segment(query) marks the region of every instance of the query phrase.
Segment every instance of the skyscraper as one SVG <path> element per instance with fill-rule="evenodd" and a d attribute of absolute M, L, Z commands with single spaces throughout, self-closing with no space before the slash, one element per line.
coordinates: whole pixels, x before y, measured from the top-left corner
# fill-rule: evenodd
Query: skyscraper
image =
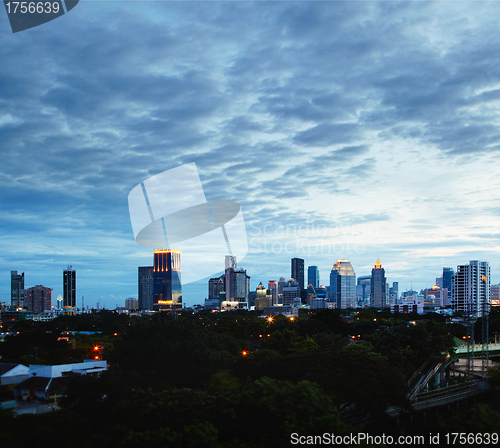
<path fill-rule="evenodd" d="M 305 290 L 304 289 L 304 260 L 299 258 L 293 258 L 291 261 L 291 278 L 298 282 L 298 285 L 301 291 Z"/>
<path fill-rule="evenodd" d="M 22 274 L 18 274 L 17 271 L 11 271 L 11 303 L 12 307 L 19 308 L 24 308 L 24 271 Z"/>
<path fill-rule="evenodd" d="M 182 293 L 180 280 L 181 270 L 181 255 L 179 250 L 171 249 L 159 249 L 154 251 L 154 267 L 153 271 L 154 293 L 153 309 L 156 311 L 175 311 L 182 309 Z"/>
<path fill-rule="evenodd" d="M 315 288 L 319 288 L 320 284 L 319 270 L 317 266 L 309 266 L 308 269 L 308 285 L 312 285 L 314 289 Z"/>
<path fill-rule="evenodd" d="M 467 265 L 461 265 L 457 267 L 457 271 L 454 277 L 454 294 L 453 307 L 454 311 L 460 311 L 471 317 L 482 317 L 484 312 L 489 312 L 490 306 L 490 270 L 489 263 L 473 260 Z"/>
<path fill-rule="evenodd" d="M 361 276 L 357 278 L 356 294 L 357 298 L 360 303 L 362 307 L 365 306 L 369 306 L 370 300 L 371 278 L 371 276 Z"/>
<path fill-rule="evenodd" d="M 329 301 L 333 301 L 335 303 L 335 307 L 339 309 L 352 308 L 356 307 L 356 279 L 354 270 L 350 262 L 345 259 L 340 259 L 335 262 L 330 273 L 330 278 Z"/>
<path fill-rule="evenodd" d="M 218 300 L 221 292 L 225 291 L 224 280 L 225 282 L 225 277 L 224 275 L 222 276 L 209 279 L 208 286 L 208 299 L 211 300 Z"/>
<path fill-rule="evenodd" d="M 73 269 L 72 266 L 68 266 L 66 270 L 63 271 L 63 304 L 65 312 L 71 314 L 75 312 L 76 308 L 76 270 Z"/>
<path fill-rule="evenodd" d="M 154 266 L 148 266 L 144 267 L 138 267 L 138 305 L 140 310 L 145 310 L 152 311 L 154 302 L 154 275 L 153 277 Z"/>
<path fill-rule="evenodd" d="M 300 288 L 298 283 L 295 279 L 291 279 L 283 285 L 283 306 L 290 305 L 299 306 L 301 305 L 300 294 Z"/>
<path fill-rule="evenodd" d="M 272 305 L 277 305 L 278 303 L 278 284 L 273 280 L 272 280 L 268 282 L 268 292 L 270 296 L 271 294 L 272 300 Z"/>
<path fill-rule="evenodd" d="M 234 267 L 229 267 L 225 272 L 226 302 L 231 308 L 244 309 L 248 308 L 248 298 L 250 287 L 250 277 L 246 274 L 246 270 L 242 269 L 237 269 L 235 264 Z"/>
<path fill-rule="evenodd" d="M 25 290 L 25 306 L 28 311 L 36 313 L 41 313 L 52 308 L 52 289 L 39 285 L 32 287 Z"/>
<path fill-rule="evenodd" d="M 370 298 L 370 307 L 383 308 L 387 306 L 386 300 L 387 296 L 387 286 L 385 274 L 385 269 L 383 268 L 379 259 L 378 258 L 372 271 L 371 279 Z"/>
<path fill-rule="evenodd" d="M 448 267 L 444 267 L 442 276 L 443 278 L 443 284 L 442 288 L 447 289 L 448 299 L 447 303 L 451 303 L 453 299 L 453 293 L 454 283 L 453 279 L 454 273 L 453 269 Z"/>

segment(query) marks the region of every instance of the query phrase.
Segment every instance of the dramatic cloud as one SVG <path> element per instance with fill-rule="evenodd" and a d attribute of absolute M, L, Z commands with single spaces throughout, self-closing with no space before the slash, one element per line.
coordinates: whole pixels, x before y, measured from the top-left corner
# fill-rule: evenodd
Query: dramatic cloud
<path fill-rule="evenodd" d="M 500 37 L 496 28 L 500 14 L 496 2 L 83 2 L 68 15 L 28 31 L 12 34 L 5 14 L 0 16 L 0 151 L 1 255 L 0 301 L 9 301 L 10 270 L 26 271 L 27 285 L 44 284 L 61 294 L 62 270 L 70 263 L 78 270 L 78 293 L 91 305 L 99 300 L 110 307 L 136 293 L 137 266 L 151 264 L 151 251 L 135 245 L 128 214 L 128 191 L 148 177 L 186 163 L 196 162 L 208 199 L 229 199 L 241 204 L 249 233 L 250 253 L 241 264 L 252 274 L 252 288 L 273 278 L 288 277 L 290 257 L 298 256 L 319 267 L 325 280 L 336 258 L 350 258 L 358 275 L 366 275 L 379 255 L 391 280 L 401 279 L 416 288 L 431 285 L 443 266 L 455 266 L 476 257 L 491 261 L 493 281 L 500 281 L 497 222 L 500 208 L 499 183 L 495 169 L 500 143 L 498 120 L 500 109 Z M 206 281 L 184 289 L 186 303 L 201 303 L 206 294 Z M 305 235 L 294 234 L 293 227 L 310 226 Z M 293 253 L 277 250 L 288 241 Z"/>

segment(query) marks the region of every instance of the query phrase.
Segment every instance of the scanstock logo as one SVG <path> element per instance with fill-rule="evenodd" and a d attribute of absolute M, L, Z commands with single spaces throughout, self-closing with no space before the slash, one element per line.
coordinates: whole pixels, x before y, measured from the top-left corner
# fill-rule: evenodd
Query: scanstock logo
<path fill-rule="evenodd" d="M 135 239 L 138 244 L 157 249 L 164 248 L 181 250 L 181 283 L 185 284 L 203 279 L 224 270 L 225 256 L 229 254 L 240 260 L 248 253 L 247 235 L 241 207 L 238 203 L 226 200 L 213 200 L 207 201 L 195 162 L 165 171 L 144 181 L 132 189 L 128 197 L 130 217 Z"/>
<path fill-rule="evenodd" d="M 61 0 L 29 1 L 20 1 L 4 0 L 4 3 L 13 33 L 26 30 L 48 22 L 61 16 L 73 9 L 79 2 L 79 0 Z"/>

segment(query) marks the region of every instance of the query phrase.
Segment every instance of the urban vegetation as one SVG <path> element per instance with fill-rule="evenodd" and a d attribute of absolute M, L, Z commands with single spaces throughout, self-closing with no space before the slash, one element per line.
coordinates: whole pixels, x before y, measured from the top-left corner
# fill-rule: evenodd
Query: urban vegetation
<path fill-rule="evenodd" d="M 61 317 L 44 324 L 21 322 L 18 327 L 19 334 L 6 337 L 0 348 L 1 362 L 50 364 L 76 362 L 97 356 L 108 361 L 110 368 L 97 379 L 86 377 L 74 378 L 64 398 L 59 401 L 61 409 L 47 414 L 15 416 L 6 411 L 1 412 L 0 447 L 29 447 L 47 440 L 54 447 L 273 447 L 290 446 L 291 433 L 310 435 L 327 433 L 346 434 L 359 430 L 361 424 L 372 433 L 420 433 L 425 430 L 500 431 L 500 414 L 494 390 L 485 401 L 449 410 L 438 418 L 431 413 L 417 425 L 387 417 L 384 411 L 391 405 L 410 411 L 406 382 L 424 361 L 443 357 L 465 333 L 465 327 L 446 323 L 441 315 L 392 315 L 388 312 L 369 309 L 360 311 L 350 310 L 343 315 L 334 310 L 321 310 L 292 319 L 280 316 L 264 319 L 251 312 L 201 313 L 184 313 L 176 318 L 166 313 L 135 317 L 108 312 Z M 500 313 L 494 310 L 490 316 L 490 334 L 500 334 Z M 494 388 L 500 382 L 497 368 L 491 373 Z M 364 418 L 361 423 L 349 418 L 353 411 Z M 76 331 L 87 331 L 93 334 L 72 334 Z"/>

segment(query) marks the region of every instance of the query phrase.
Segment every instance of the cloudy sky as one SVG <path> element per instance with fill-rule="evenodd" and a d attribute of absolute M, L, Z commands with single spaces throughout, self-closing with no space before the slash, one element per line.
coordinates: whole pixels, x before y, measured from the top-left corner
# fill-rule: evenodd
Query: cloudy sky
<path fill-rule="evenodd" d="M 54 300 L 62 291 L 62 271 L 68 264 L 77 270 L 78 306 L 84 294 L 86 305 L 122 306 L 126 297 L 137 297 L 137 266 L 152 264 L 152 250 L 135 243 L 128 208 L 128 195 L 132 188 L 155 174 L 195 161 L 208 199 L 234 200 L 241 205 L 248 233 L 249 253 L 239 264 L 251 275 L 251 286 L 290 275 L 290 258 L 301 257 L 307 265 L 319 265 L 321 284 L 329 284 L 329 272 L 336 259 L 349 258 L 358 276 L 368 274 L 379 256 L 390 282 L 398 281 L 401 289 L 431 287 L 444 266 L 456 267 L 473 259 L 490 261 L 493 283 L 500 283 L 500 200 L 498 158 L 500 147 L 500 61 L 500 2 L 284 2 L 120 2 L 81 1 L 70 13 L 39 27 L 13 34 L 6 14 L 0 12 L 0 301 L 10 302 L 10 270 L 25 271 L 26 287 L 41 284 L 54 289 Z M 183 286 L 185 304 L 201 303 L 207 294 L 207 280 Z M 223 259 L 213 273 L 223 270 Z"/>

